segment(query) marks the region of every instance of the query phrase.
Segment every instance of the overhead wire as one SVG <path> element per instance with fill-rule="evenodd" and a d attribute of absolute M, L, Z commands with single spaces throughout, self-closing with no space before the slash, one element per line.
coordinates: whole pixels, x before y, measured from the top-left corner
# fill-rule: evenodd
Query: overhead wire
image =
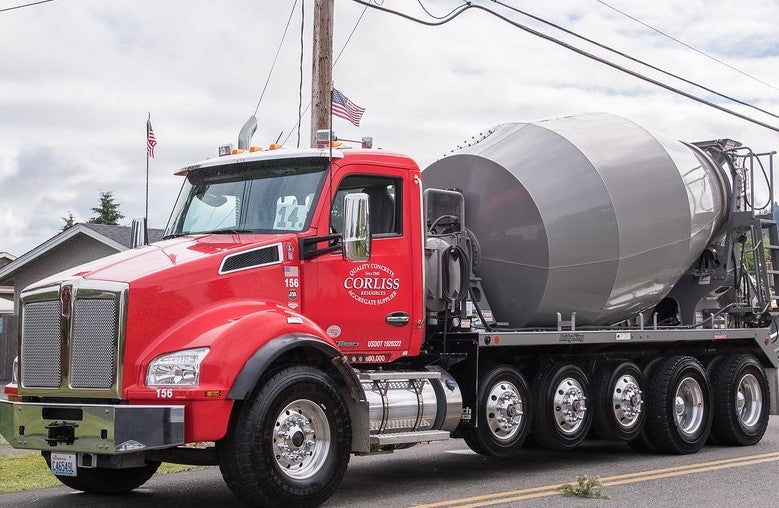
<path fill-rule="evenodd" d="M 280 52 L 290 24 L 293 15 L 297 4 L 297 0 L 295 0 L 291 10 L 281 38 L 278 45 L 273 61 L 260 96 L 256 107 L 253 114 L 256 116 L 271 78 Z"/>
<path fill-rule="evenodd" d="M 367 7 L 365 7 L 359 17 L 346 40 L 340 50 L 333 63 L 333 67 L 334 69 L 344 52 L 367 10 Z M 298 118 L 296 124 L 291 128 L 293 129 L 297 128 L 299 132 L 303 115 L 307 113 L 311 105 L 310 100 L 306 107 L 301 113 L 300 108 Z M 291 135 L 291 129 L 289 133 L 282 143 L 284 145 Z M 301 41 L 301 69 L 302 67 L 302 39 Z"/>
<path fill-rule="evenodd" d="M 444 19 L 451 15 L 453 12 L 457 10 L 460 6 L 454 8 L 448 13 L 442 16 L 437 16 L 433 14 L 427 9 L 422 1 L 423 0 L 417 0 L 420 6 L 426 14 L 432 18 L 437 19 Z"/>
<path fill-rule="evenodd" d="M 0 9 L 0 12 L 4 12 L 29 7 L 54 1 L 55 0 L 40 0 L 42 1 L 38 1 L 6 8 L 4 8 Z"/>
<path fill-rule="evenodd" d="M 773 89 L 779 91 L 779 88 L 765 81 L 742 70 L 717 58 L 656 28 L 633 16 L 601 0 L 594 0 L 608 8 L 661 35 L 707 58 L 731 69 L 739 73 Z"/>
<path fill-rule="evenodd" d="M 717 91 L 671 72 L 665 70 L 638 58 L 632 56 L 607 45 L 581 35 L 562 26 L 529 13 L 507 4 L 499 0 L 489 0 L 494 3 L 546 25 L 605 50 L 668 76 L 735 103 L 745 106 L 773 117 L 779 119 L 778 115 L 759 107 L 741 100 Z"/>
<path fill-rule="evenodd" d="M 543 33 L 513 20 L 490 8 L 468 2 L 448 18 L 434 22 L 419 19 L 409 15 L 386 7 L 375 5 L 363 0 L 352 0 L 357 3 L 368 7 L 395 15 L 426 26 L 440 26 L 453 20 L 467 10 L 476 9 L 487 13 L 521 30 L 558 45 L 585 57 L 603 64 L 644 81 L 718 110 L 779 133 L 779 127 L 764 122 L 724 107 L 702 98 L 632 70 L 574 46 L 552 36 Z"/>
<path fill-rule="evenodd" d="M 298 118 L 302 115 L 301 111 L 302 105 L 303 74 L 304 43 L 305 19 L 305 0 L 301 4 L 301 15 L 300 38 L 300 47 L 299 70 L 299 93 L 298 114 Z M 300 149 L 300 139 L 301 129 L 300 122 L 297 123 L 297 140 L 296 147 Z"/>

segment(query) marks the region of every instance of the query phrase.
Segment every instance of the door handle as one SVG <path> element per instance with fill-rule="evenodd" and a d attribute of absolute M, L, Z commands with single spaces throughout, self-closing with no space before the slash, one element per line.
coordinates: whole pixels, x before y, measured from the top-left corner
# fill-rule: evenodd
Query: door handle
<path fill-rule="evenodd" d="M 393 326 L 403 326 L 409 323 L 410 319 L 408 314 L 404 312 L 394 312 L 386 315 L 386 322 Z"/>

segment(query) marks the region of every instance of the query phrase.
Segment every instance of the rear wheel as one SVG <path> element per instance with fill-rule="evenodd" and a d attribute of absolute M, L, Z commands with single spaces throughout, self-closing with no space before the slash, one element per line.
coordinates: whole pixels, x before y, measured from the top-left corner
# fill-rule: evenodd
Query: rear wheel
<path fill-rule="evenodd" d="M 637 438 L 643 429 L 646 413 L 644 409 L 644 390 L 646 382 L 642 372 L 637 365 L 631 362 L 608 362 L 600 368 L 593 383 L 595 393 L 593 426 L 596 432 L 601 438 L 614 441 L 629 441 Z"/>
<path fill-rule="evenodd" d="M 545 447 L 555 449 L 570 449 L 576 447 L 585 439 L 590 428 L 592 419 L 588 406 L 590 395 L 590 387 L 586 376 L 580 367 L 570 364 L 551 364 L 540 368 L 533 382 L 534 401 L 533 434 L 538 443 Z"/>
<path fill-rule="evenodd" d="M 662 453 L 688 454 L 697 452 L 705 443 L 709 435 L 712 423 L 712 396 L 705 370 L 698 360 L 689 356 L 673 356 L 660 361 L 652 371 L 653 384 L 649 388 L 649 413 L 647 423 L 648 437 L 653 447 Z"/>
<path fill-rule="evenodd" d="M 55 476 L 59 481 L 70 488 L 83 492 L 95 494 L 113 495 L 126 493 L 146 483 L 155 473 L 161 462 L 149 462 L 145 465 L 140 467 L 115 469 L 101 468 L 77 468 L 77 476 Z M 41 452 L 49 467 L 51 466 L 51 452 Z"/>
<path fill-rule="evenodd" d="M 304 366 L 297 366 L 284 369 L 271 378 L 245 403 L 229 426 L 227 435 L 218 445 L 220 469 L 228 486 L 239 499 L 251 506 L 316 506 L 325 501 L 339 485 L 349 461 L 351 446 L 351 426 L 346 403 L 330 378 L 318 369 Z"/>
<path fill-rule="evenodd" d="M 511 366 L 498 366 L 487 372 L 480 380 L 477 407 L 477 427 L 467 427 L 463 433 L 463 438 L 471 449 L 479 454 L 500 457 L 514 456 L 521 448 L 530 429 L 529 390 L 525 377 Z"/>
<path fill-rule="evenodd" d="M 712 434 L 718 443 L 733 445 L 754 445 L 762 439 L 768 424 L 770 402 L 766 375 L 758 360 L 752 355 L 732 355 L 721 359 L 713 370 L 711 379 L 715 402 Z"/>

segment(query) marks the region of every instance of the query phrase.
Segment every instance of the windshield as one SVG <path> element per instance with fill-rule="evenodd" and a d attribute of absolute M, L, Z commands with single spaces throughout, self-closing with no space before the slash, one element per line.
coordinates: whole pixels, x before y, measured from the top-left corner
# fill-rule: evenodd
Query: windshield
<path fill-rule="evenodd" d="M 227 232 L 263 233 L 301 231 L 309 227 L 310 217 L 326 171 L 326 162 L 321 160 L 281 159 L 283 160 L 245 162 L 229 165 L 191 170 L 184 184 L 165 232 L 166 237 L 193 234 Z"/>

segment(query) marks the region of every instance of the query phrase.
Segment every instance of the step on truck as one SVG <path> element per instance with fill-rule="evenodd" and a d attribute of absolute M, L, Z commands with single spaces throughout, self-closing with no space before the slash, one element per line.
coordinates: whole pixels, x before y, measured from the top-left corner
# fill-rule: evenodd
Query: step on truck
<path fill-rule="evenodd" d="M 728 138 L 692 144 L 669 140 L 615 115 L 592 114 L 532 123 L 505 124 L 489 129 L 422 171 L 411 158 L 381 150 L 335 148 L 327 133 L 323 149 L 256 148 L 244 134 L 236 150 L 180 170 L 184 182 L 162 241 L 116 254 L 33 284 L 21 292 L 19 357 L 0 409 L 0 433 L 16 448 L 39 450 L 61 483 L 86 493 L 121 494 L 146 483 L 162 461 L 218 466 L 231 491 L 246 504 L 314 506 L 325 501 L 338 487 L 352 454 L 386 453 L 426 442 L 460 437 L 477 454 L 500 457 L 519 455 L 527 438 L 548 449 L 571 450 L 591 435 L 626 443 L 637 451 L 689 455 L 709 441 L 741 447 L 761 440 L 771 414 L 778 414 L 777 337 L 773 330 L 779 246 L 772 202 L 772 153 L 759 154 Z"/>

